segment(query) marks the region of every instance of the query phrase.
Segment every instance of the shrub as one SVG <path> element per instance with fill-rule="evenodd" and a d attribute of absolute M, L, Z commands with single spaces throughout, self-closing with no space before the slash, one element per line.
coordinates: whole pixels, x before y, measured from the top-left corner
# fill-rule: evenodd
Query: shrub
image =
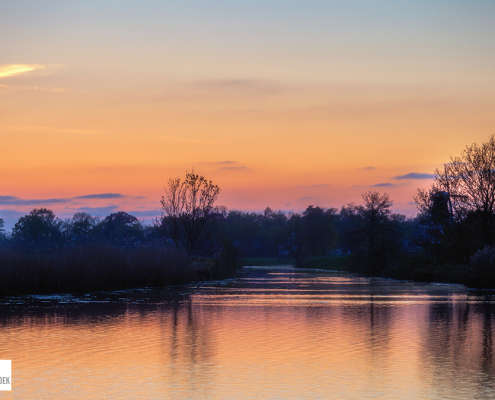
<path fill-rule="evenodd" d="M 473 286 L 484 287 L 494 286 L 495 282 L 495 247 L 491 246 L 485 246 L 484 248 L 479 250 L 471 257 L 466 277 L 467 283 Z"/>

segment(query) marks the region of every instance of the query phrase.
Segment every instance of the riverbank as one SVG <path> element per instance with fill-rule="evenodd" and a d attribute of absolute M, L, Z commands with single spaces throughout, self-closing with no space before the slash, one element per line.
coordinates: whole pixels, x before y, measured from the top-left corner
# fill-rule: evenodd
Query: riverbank
<path fill-rule="evenodd" d="M 385 266 L 378 267 L 371 271 L 366 266 L 363 260 L 353 255 L 343 256 L 319 257 L 314 257 L 307 260 L 304 264 L 304 268 L 314 268 L 344 272 L 357 273 L 369 276 L 373 276 L 418 282 L 429 282 L 461 284 L 474 288 L 490 287 L 487 283 L 471 274 L 468 264 L 437 263 L 435 260 L 418 255 L 405 254 L 398 256 L 392 261 L 387 262 Z"/>
<path fill-rule="evenodd" d="M 315 269 L 352 273 L 357 273 L 366 276 L 373 276 L 403 280 L 408 280 L 418 282 L 434 282 L 443 283 L 464 284 L 473 288 L 484 288 L 489 287 L 486 282 L 476 277 L 471 275 L 468 265 L 460 265 L 445 263 L 437 263 L 433 260 L 417 255 L 402 255 L 386 266 L 378 269 L 373 273 L 367 270 L 363 262 L 354 255 L 348 255 L 346 256 L 338 256 L 312 257 L 305 260 L 302 268 Z M 296 265 L 295 260 L 284 258 L 271 258 L 265 259 L 261 258 L 259 259 L 243 259 L 243 265 L 261 266 L 265 266 L 289 264 Z"/>
<path fill-rule="evenodd" d="M 0 295 L 12 296 L 30 294 L 83 293 L 105 290 L 114 290 L 147 287 L 163 287 L 173 285 L 186 284 L 198 281 L 223 278 L 233 275 L 238 266 L 235 262 L 228 264 L 229 260 L 220 259 L 191 259 L 175 250 L 154 246 L 129 248 L 96 244 L 89 244 L 80 246 L 53 248 L 38 248 L 4 247 L 0 249 Z"/>

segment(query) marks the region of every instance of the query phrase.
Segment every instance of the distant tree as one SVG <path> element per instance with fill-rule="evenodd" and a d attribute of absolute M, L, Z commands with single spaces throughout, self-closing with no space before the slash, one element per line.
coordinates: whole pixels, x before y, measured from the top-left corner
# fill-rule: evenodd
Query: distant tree
<path fill-rule="evenodd" d="M 358 215 L 361 217 L 364 224 L 365 242 L 370 256 L 374 257 L 378 237 L 387 227 L 391 214 L 391 208 L 393 204 L 387 193 L 381 194 L 376 191 L 368 191 L 363 194 L 364 205 L 357 207 Z"/>
<path fill-rule="evenodd" d="M 17 239 L 21 239 L 36 242 L 54 242 L 62 240 L 61 228 L 61 220 L 57 219 L 53 211 L 45 208 L 41 208 L 39 209 L 33 209 L 28 215 L 21 217 L 15 225 L 12 231 L 12 235 Z"/>
<path fill-rule="evenodd" d="M 291 213 L 286 224 L 286 239 L 285 246 L 289 252 L 290 256 L 296 260 L 297 264 L 302 267 L 309 256 L 324 256 L 336 245 L 338 235 L 333 221 L 337 218 L 335 211 L 337 210 L 331 208 L 327 209 L 310 205 L 302 214 L 296 213 Z"/>
<path fill-rule="evenodd" d="M 393 203 L 387 194 L 381 194 L 375 191 L 369 191 L 362 194 L 364 205 L 355 206 L 352 204 L 342 208 L 339 222 L 343 237 L 340 241 L 355 254 L 356 267 L 364 272 L 374 274 L 378 273 L 384 265 L 388 255 L 398 253 L 401 237 L 401 223 L 405 221 L 405 217 L 392 214 L 391 209 Z"/>
<path fill-rule="evenodd" d="M 261 227 L 261 231 L 259 237 L 259 241 L 261 245 L 263 256 L 276 257 L 279 255 L 279 246 L 285 242 L 286 235 L 287 215 L 282 211 L 275 211 L 268 207 L 264 210 L 263 214 L 259 220 Z"/>
<path fill-rule="evenodd" d="M 215 221 L 218 215 L 215 211 L 215 202 L 220 191 L 219 187 L 202 176 L 195 174 L 193 169 L 192 173 L 187 172 L 184 181 L 179 178 L 169 179 L 164 195 L 161 200 L 161 218 L 154 223 L 165 238 L 170 237 L 179 249 L 184 248 L 189 256 L 197 255 L 205 251 L 204 245 L 210 239 Z"/>
<path fill-rule="evenodd" d="M 141 224 L 137 218 L 123 211 L 118 211 L 120 212 L 113 213 L 104 218 L 99 224 L 96 229 L 99 229 L 102 235 L 113 242 L 120 245 L 135 244 L 141 240 L 143 236 L 143 229 Z"/>
<path fill-rule="evenodd" d="M 304 223 L 301 215 L 297 213 L 291 213 L 287 223 L 286 232 L 286 241 L 285 246 L 288 251 L 290 256 L 294 259 L 299 267 L 303 267 L 308 254 L 306 243 L 305 232 L 304 227 Z"/>
<path fill-rule="evenodd" d="M 362 222 L 361 218 L 358 214 L 358 206 L 352 203 L 349 203 L 341 208 L 336 221 L 337 229 L 339 233 L 339 242 L 342 249 L 345 253 L 349 252 L 353 253 L 357 252 L 362 241 Z"/>
<path fill-rule="evenodd" d="M 327 209 L 311 205 L 302 213 L 302 220 L 304 227 L 306 244 L 310 255 L 313 256 L 326 255 L 329 250 L 334 247 L 337 241 L 337 232 L 334 225 L 335 214 L 336 210 L 332 208 Z"/>
<path fill-rule="evenodd" d="M 93 231 L 100 221 L 99 217 L 92 217 L 89 213 L 85 212 L 78 212 L 73 215 L 71 222 L 72 233 L 77 236 L 83 236 L 90 235 Z"/>
<path fill-rule="evenodd" d="M 4 221 L 1 217 L 0 219 L 0 238 L 3 238 L 5 236 Z"/>

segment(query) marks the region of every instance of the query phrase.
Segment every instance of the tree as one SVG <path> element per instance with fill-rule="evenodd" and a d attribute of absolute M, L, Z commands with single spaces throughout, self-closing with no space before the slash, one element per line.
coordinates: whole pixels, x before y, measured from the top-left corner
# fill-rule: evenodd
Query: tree
<path fill-rule="evenodd" d="M 391 201 L 387 193 L 381 194 L 376 191 L 369 191 L 362 194 L 364 205 L 358 207 L 357 211 L 364 224 L 365 239 L 365 244 L 368 248 L 369 255 L 373 258 L 375 254 L 376 242 L 379 234 L 383 232 L 390 218 L 393 201 Z"/>
<path fill-rule="evenodd" d="M 87 236 L 91 234 L 99 222 L 99 217 L 92 217 L 89 213 L 85 212 L 78 212 L 73 215 L 71 222 L 71 226 L 72 234 L 79 238 Z"/>
<path fill-rule="evenodd" d="M 60 230 L 61 222 L 55 215 L 52 210 L 44 208 L 34 209 L 26 216 L 19 218 L 12 231 L 13 237 L 25 240 L 39 242 L 43 241 L 46 242 L 55 242 L 61 240 L 62 236 Z"/>
<path fill-rule="evenodd" d="M 464 259 L 467 260 L 476 250 L 495 243 L 495 136 L 492 135 L 488 141 L 479 145 L 475 143 L 466 147 L 460 156 L 450 157 L 450 163 L 445 164 L 443 169 L 436 168 L 434 181 L 428 190 L 418 188 L 418 194 L 415 198 L 418 208 L 425 220 L 435 221 L 445 235 L 442 245 L 453 244 L 452 248 L 457 253 L 462 250 Z M 444 199 L 445 205 L 441 205 L 440 198 Z"/>
<path fill-rule="evenodd" d="M 205 244 L 211 236 L 214 223 L 217 215 L 214 205 L 220 191 L 219 187 L 202 176 L 195 174 L 193 169 L 191 173 L 187 172 L 184 181 L 179 178 L 169 179 L 164 195 L 161 200 L 161 208 L 162 214 L 160 220 L 154 222 L 164 237 L 169 236 L 174 242 L 178 249 L 184 248 L 189 256 L 203 253 Z"/>
<path fill-rule="evenodd" d="M 99 226 L 104 237 L 120 245 L 133 245 L 142 239 L 143 233 L 141 224 L 137 218 L 123 211 L 118 211 L 120 212 L 110 214 L 102 220 Z"/>
<path fill-rule="evenodd" d="M 5 236 L 4 221 L 1 217 L 0 219 L 0 238 L 4 237 Z"/>
<path fill-rule="evenodd" d="M 393 203 L 387 194 L 381 194 L 375 191 L 368 191 L 361 195 L 365 204 L 357 206 L 350 204 L 346 207 L 342 207 L 340 214 L 339 225 L 342 235 L 341 244 L 345 250 L 351 250 L 355 255 L 356 268 L 372 274 L 378 273 L 380 268 L 385 266 L 388 256 L 392 253 L 398 253 L 399 235 L 397 235 L 401 220 L 400 216 L 392 214 L 391 209 Z"/>
<path fill-rule="evenodd" d="M 341 208 L 336 222 L 339 235 L 339 243 L 342 249 L 345 254 L 349 252 L 356 253 L 362 241 L 361 228 L 362 222 L 360 217 L 358 214 L 358 206 L 352 203 L 349 203 Z"/>
<path fill-rule="evenodd" d="M 290 256 L 295 259 L 298 267 L 303 267 L 307 256 L 306 240 L 305 239 L 304 223 L 301 215 L 297 213 L 291 213 L 286 228 L 286 241 L 285 245 L 288 251 Z"/>
<path fill-rule="evenodd" d="M 304 225 L 305 237 L 309 253 L 312 256 L 325 256 L 330 249 L 334 246 L 337 240 L 337 233 L 334 226 L 335 212 L 336 210 L 332 208 L 327 209 L 311 205 L 302 213 L 302 220 Z"/>

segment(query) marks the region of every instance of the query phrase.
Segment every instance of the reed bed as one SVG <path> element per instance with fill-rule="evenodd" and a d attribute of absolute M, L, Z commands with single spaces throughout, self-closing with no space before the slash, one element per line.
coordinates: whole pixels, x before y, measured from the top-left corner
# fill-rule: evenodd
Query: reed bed
<path fill-rule="evenodd" d="M 81 293 L 102 290 L 111 290 L 140 287 L 163 286 L 188 283 L 197 280 L 200 266 L 175 250 L 158 247 L 144 247 L 128 248 L 93 244 L 88 245 L 57 248 L 26 248 L 11 246 L 0 248 L 0 295 L 10 295 L 77 292 Z"/>

